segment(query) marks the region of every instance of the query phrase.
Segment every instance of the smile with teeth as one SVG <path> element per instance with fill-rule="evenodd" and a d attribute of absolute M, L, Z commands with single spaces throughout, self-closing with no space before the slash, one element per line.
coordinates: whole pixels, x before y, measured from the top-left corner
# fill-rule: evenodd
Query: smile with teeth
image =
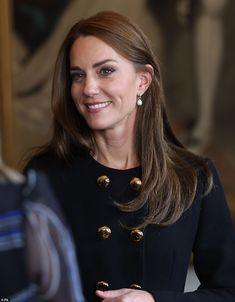
<path fill-rule="evenodd" d="M 92 104 L 88 104 L 85 106 L 89 107 L 87 108 L 92 110 L 95 109 L 104 108 L 108 106 L 111 102 L 101 102 L 103 103 Z"/>

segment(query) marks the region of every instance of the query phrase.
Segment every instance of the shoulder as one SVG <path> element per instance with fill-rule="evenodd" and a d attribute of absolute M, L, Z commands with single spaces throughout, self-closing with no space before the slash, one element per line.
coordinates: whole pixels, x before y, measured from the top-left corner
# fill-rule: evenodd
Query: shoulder
<path fill-rule="evenodd" d="M 53 168 L 59 167 L 64 165 L 65 163 L 65 161 L 59 158 L 56 154 L 51 152 L 48 152 L 46 153 L 34 156 L 35 157 L 31 158 L 24 169 L 24 171 L 26 171 L 30 169 L 39 170 L 45 171 L 50 170 Z"/>
<path fill-rule="evenodd" d="M 210 201 L 215 204 L 215 200 L 223 200 L 225 199 L 223 187 L 221 183 L 219 175 L 217 170 L 216 165 L 211 159 L 205 159 L 205 161 L 201 164 L 194 167 L 197 177 L 197 188 L 196 193 L 195 200 L 204 200 Z"/>
<path fill-rule="evenodd" d="M 211 173 L 210 178 L 211 176 L 211 184 L 208 189 L 205 184 L 205 179 L 207 175 L 201 175 L 201 183 L 203 179 L 203 183 L 204 189 L 202 199 L 202 206 L 206 211 L 211 213 L 211 215 L 216 213 L 219 220 L 219 216 L 225 215 L 226 216 L 231 216 L 230 212 L 225 194 L 222 183 L 221 182 L 219 174 L 217 170 L 216 165 L 211 159 L 208 163 L 209 172 Z"/>
<path fill-rule="evenodd" d="M 211 159 L 207 159 L 204 165 L 198 169 L 198 178 L 199 182 L 203 184 L 203 186 L 207 186 L 210 181 L 212 190 L 215 186 L 221 186 L 220 178 L 217 170 L 216 165 Z"/>
<path fill-rule="evenodd" d="M 71 174 L 72 175 L 74 175 L 76 171 L 82 171 L 86 170 L 89 165 L 90 168 L 90 161 L 89 157 L 85 156 L 84 157 L 80 156 L 78 156 L 74 157 L 71 161 L 67 161 L 64 159 L 60 158 L 57 154 L 50 152 L 42 154 L 41 154 L 34 157 L 28 162 L 24 170 L 24 174 L 25 174 L 30 170 L 40 171 L 49 176 L 50 177 L 56 178 L 60 178 L 60 177 L 64 178 Z"/>

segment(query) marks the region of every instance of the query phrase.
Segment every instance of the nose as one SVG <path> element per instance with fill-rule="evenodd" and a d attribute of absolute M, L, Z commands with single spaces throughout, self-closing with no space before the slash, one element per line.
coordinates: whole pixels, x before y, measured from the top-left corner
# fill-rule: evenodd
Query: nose
<path fill-rule="evenodd" d="M 93 96 L 98 94 L 99 93 L 99 89 L 98 80 L 93 77 L 94 76 L 87 76 L 84 82 L 83 93 L 85 96 L 89 97 L 93 97 Z"/>

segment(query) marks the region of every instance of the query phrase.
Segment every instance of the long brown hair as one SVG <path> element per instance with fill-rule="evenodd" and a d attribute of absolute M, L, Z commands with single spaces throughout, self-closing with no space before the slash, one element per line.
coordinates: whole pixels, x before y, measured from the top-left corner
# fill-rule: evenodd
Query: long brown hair
<path fill-rule="evenodd" d="M 54 152 L 61 158 L 69 162 L 79 154 L 93 153 L 95 143 L 91 131 L 85 121 L 76 108 L 70 94 L 71 81 L 69 72 L 70 66 L 69 60 L 71 47 L 76 39 L 80 36 L 92 35 L 102 40 L 135 65 L 140 67 L 150 63 L 154 70 L 152 83 L 143 96 L 143 106 L 138 110 L 137 115 L 135 139 L 136 147 L 141 164 L 143 185 L 140 194 L 134 199 L 126 203 L 116 205 L 123 211 L 135 211 L 145 206 L 147 213 L 141 225 L 143 227 L 151 223 L 162 225 L 168 225 L 174 223 L 192 203 L 196 194 L 198 175 L 199 171 L 204 171 L 208 181 L 207 192 L 211 187 L 212 181 L 206 159 L 195 155 L 185 149 L 172 132 L 167 117 L 162 89 L 162 82 L 159 67 L 147 38 L 137 25 L 124 16 L 115 12 L 103 11 L 89 18 L 77 22 L 70 30 L 61 47 L 58 55 L 54 73 L 52 95 L 53 127 L 53 136 L 50 142 L 41 149 L 40 154 L 50 150 Z"/>

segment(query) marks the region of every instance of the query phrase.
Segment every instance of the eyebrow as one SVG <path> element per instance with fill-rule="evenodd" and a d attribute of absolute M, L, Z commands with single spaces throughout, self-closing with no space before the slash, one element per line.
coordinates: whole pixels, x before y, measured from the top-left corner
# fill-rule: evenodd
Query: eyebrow
<path fill-rule="evenodd" d="M 103 61 L 98 62 L 91 66 L 94 68 L 98 67 L 108 62 L 118 62 L 116 60 L 112 59 L 104 59 L 106 60 L 101 60 Z"/>
<path fill-rule="evenodd" d="M 117 64 L 117 61 L 113 59 L 107 59 L 103 60 L 92 65 L 93 68 L 96 68 L 108 62 L 116 62 Z M 78 70 L 83 70 L 79 67 L 75 66 L 70 68 L 71 71 Z"/>

